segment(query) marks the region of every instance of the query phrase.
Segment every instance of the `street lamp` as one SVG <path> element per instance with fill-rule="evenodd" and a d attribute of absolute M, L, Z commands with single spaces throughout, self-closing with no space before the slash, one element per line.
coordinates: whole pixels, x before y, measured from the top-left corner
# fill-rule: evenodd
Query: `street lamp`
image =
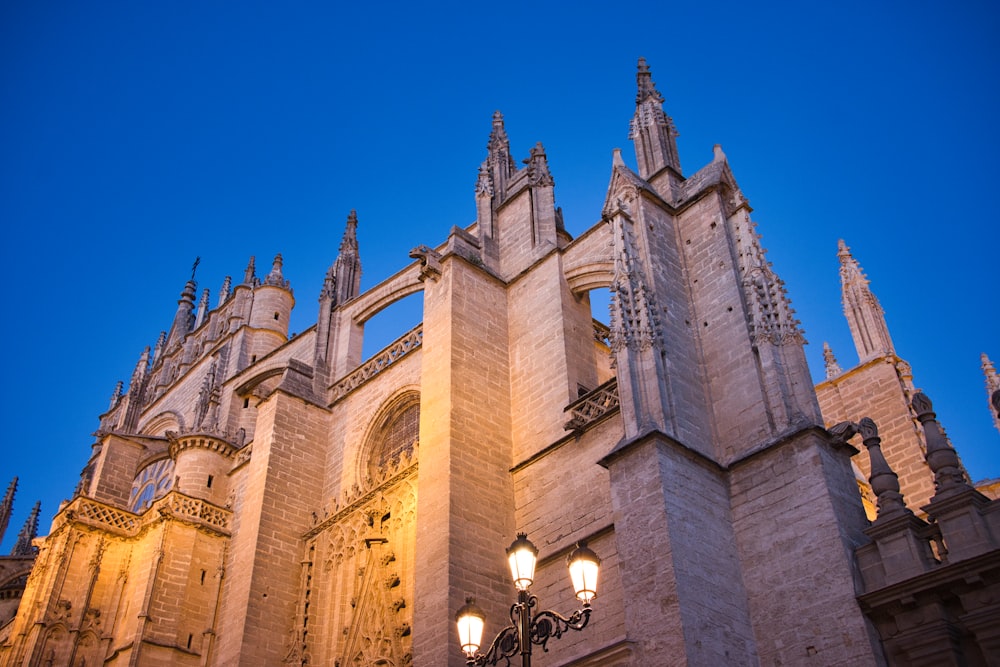
<path fill-rule="evenodd" d="M 584 541 L 579 542 L 568 558 L 568 567 L 576 596 L 584 606 L 567 617 L 550 610 L 543 610 L 532 615 L 532 609 L 538 605 L 537 598 L 528 591 L 533 582 L 538 550 L 523 533 L 519 533 L 507 551 L 512 578 L 518 593 L 518 601 L 511 606 L 510 613 L 511 624 L 500 631 L 484 653 L 479 653 L 485 624 L 485 615 L 475 604 L 474 598 L 468 597 L 465 604 L 456 615 L 460 644 L 470 666 L 482 667 L 486 665 L 511 665 L 511 657 L 520 654 L 522 667 L 531 667 L 532 643 L 547 651 L 547 642 L 551 637 L 559 638 L 569 630 L 581 630 L 588 624 L 591 611 L 591 600 L 595 597 L 600 560 Z"/>

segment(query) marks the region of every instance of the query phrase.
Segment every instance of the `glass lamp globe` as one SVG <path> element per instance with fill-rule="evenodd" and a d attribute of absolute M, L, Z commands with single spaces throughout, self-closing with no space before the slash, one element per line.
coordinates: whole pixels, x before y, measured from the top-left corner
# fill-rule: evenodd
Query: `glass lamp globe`
<path fill-rule="evenodd" d="M 589 607 L 591 601 L 596 595 L 600 558 L 587 545 L 585 541 L 580 541 L 575 550 L 568 556 L 568 566 L 576 597 L 583 603 L 585 607 Z"/>
<path fill-rule="evenodd" d="M 518 533 L 517 538 L 506 551 L 515 587 L 520 591 L 527 591 L 533 582 L 535 566 L 537 561 L 538 549 L 527 538 L 525 533 Z"/>
<path fill-rule="evenodd" d="M 480 648 L 485 624 L 485 614 L 476 606 L 474 597 L 466 597 L 466 603 L 457 611 L 456 620 L 461 647 L 468 658 L 473 658 Z"/>

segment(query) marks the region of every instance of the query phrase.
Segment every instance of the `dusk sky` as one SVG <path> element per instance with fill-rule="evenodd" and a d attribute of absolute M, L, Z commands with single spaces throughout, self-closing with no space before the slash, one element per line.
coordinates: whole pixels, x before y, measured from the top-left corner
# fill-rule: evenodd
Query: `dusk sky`
<path fill-rule="evenodd" d="M 979 358 L 983 351 L 1000 364 L 1000 228 L 995 198 L 1000 180 L 1000 13 L 995 2 L 679 3 L 464 3 L 50 2 L 0 1 L 0 216 L 8 321 L 1 334 L 7 372 L 0 399 L 5 434 L 0 449 L 0 494 L 14 475 L 21 477 L 15 512 L 0 551 L 7 554 L 34 500 L 42 500 L 42 535 L 62 499 L 70 498 L 117 380 L 128 379 L 142 350 L 168 327 L 196 256 L 198 288 L 211 288 L 213 306 L 225 275 L 240 277 L 251 254 L 263 276 L 279 251 L 297 303 L 291 330 L 303 331 L 314 323 L 323 275 L 334 259 L 349 210 L 357 209 L 365 290 L 409 263 L 408 249 L 442 242 L 452 226 L 467 227 L 475 218 L 474 186 L 495 110 L 501 109 L 516 157 L 543 141 L 568 231 L 575 236 L 599 221 L 615 147 L 635 167 L 627 128 L 634 109 L 636 60 L 644 55 L 678 129 L 681 163 L 688 176 L 712 160 L 712 144 L 721 143 L 804 328 L 813 378 L 823 379 L 822 343 L 828 340 L 844 369 L 858 362 L 840 303 L 837 240 L 847 241 L 883 305 L 898 354 L 908 361 L 974 479 L 1000 477 L 1000 435 L 991 420 Z M 398 334 L 416 322 L 389 322 Z"/>

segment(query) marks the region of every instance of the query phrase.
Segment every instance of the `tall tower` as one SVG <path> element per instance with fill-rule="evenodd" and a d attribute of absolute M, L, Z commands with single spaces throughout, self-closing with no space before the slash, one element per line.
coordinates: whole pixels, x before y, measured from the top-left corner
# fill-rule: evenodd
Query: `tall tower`
<path fill-rule="evenodd" d="M 820 414 L 803 352 L 804 340 L 781 280 L 766 259 L 751 213 L 720 147 L 709 164 L 686 179 L 681 176 L 671 127 L 645 61 L 640 59 L 636 117 L 631 128 L 640 173 L 632 173 L 616 153 L 604 211 L 613 256 L 611 344 L 616 368 L 624 436 L 602 462 L 608 469 L 623 593 L 626 599 L 625 624 L 637 646 L 635 664 L 731 664 L 735 656 L 755 655 L 763 665 L 795 662 L 788 648 L 811 624 L 840 627 L 836 654 L 847 663 L 871 661 L 873 637 L 854 600 L 849 550 L 866 539 L 847 451 L 829 440 L 819 426 Z M 825 570 L 832 578 L 818 590 L 803 562 L 837 554 Z M 821 542 L 774 536 L 776 516 L 784 526 L 799 526 Z M 814 610 L 794 609 L 775 603 L 805 596 L 817 602 Z M 655 633 L 640 631 L 652 617 L 663 618 Z M 799 554 L 777 546 L 794 542 Z M 704 602 L 726 598 L 726 608 Z"/>

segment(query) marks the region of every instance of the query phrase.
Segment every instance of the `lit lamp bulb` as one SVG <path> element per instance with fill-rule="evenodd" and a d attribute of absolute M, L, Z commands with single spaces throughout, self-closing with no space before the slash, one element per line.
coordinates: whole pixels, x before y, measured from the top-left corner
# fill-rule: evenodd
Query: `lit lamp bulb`
<path fill-rule="evenodd" d="M 589 607 L 591 601 L 596 595 L 597 581 L 600 563 L 599 557 L 587 545 L 585 541 L 580 541 L 575 550 L 568 556 L 568 566 L 576 597 L 582 602 L 585 607 Z"/>
<path fill-rule="evenodd" d="M 535 566 L 537 561 L 538 549 L 527 538 L 525 533 L 518 533 L 517 538 L 507 550 L 508 559 L 515 587 L 520 591 L 527 591 L 533 582 Z"/>
<path fill-rule="evenodd" d="M 470 660 L 474 658 L 480 647 L 485 623 L 485 615 L 475 604 L 475 599 L 471 596 L 466 598 L 466 604 L 457 611 L 456 618 L 458 633 L 462 650 Z"/>

